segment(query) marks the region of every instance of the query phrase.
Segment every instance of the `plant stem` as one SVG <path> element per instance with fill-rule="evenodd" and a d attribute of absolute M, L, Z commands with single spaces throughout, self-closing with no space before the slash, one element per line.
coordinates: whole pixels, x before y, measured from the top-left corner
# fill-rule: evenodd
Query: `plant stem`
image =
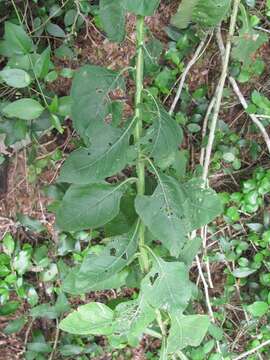
<path fill-rule="evenodd" d="M 144 195 L 145 191 L 145 167 L 144 160 L 142 157 L 140 142 L 141 137 L 143 128 L 141 109 L 142 95 L 143 87 L 144 65 L 144 55 L 143 51 L 144 43 L 144 16 L 137 16 L 136 32 L 137 42 L 136 72 L 136 85 L 135 108 L 135 117 L 137 120 L 135 129 L 134 136 L 138 151 L 137 158 L 136 169 L 138 178 L 137 187 L 137 191 L 138 195 Z M 140 261 L 140 265 L 143 272 L 147 273 L 149 269 L 149 265 L 148 256 L 146 251 L 144 247 L 145 233 L 145 226 L 141 222 L 139 232 L 139 237 Z"/>

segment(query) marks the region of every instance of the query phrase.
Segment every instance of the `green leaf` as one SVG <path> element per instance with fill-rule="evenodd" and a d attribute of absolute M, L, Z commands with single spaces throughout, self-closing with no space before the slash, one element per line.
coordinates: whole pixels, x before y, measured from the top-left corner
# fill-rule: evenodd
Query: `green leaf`
<path fill-rule="evenodd" d="M 155 313 L 153 309 L 147 304 L 143 301 L 143 297 L 140 295 L 139 299 L 128 301 L 121 303 L 116 307 L 115 311 L 115 315 L 113 325 L 113 336 L 111 337 L 112 341 L 118 340 L 116 341 L 123 343 L 128 343 L 132 346 L 136 346 L 139 339 L 145 330 L 148 325 L 155 319 Z"/>
<path fill-rule="evenodd" d="M 14 257 L 13 262 L 13 269 L 17 271 L 19 275 L 23 275 L 29 268 L 31 264 L 30 260 L 30 256 L 28 252 L 24 250 L 22 251 L 20 251 L 19 254 Z"/>
<path fill-rule="evenodd" d="M 232 273 L 235 277 L 240 278 L 245 278 L 257 271 L 256 269 L 253 269 L 245 267 L 239 267 L 241 268 L 236 268 Z"/>
<path fill-rule="evenodd" d="M 202 243 L 202 239 L 199 237 L 195 237 L 195 238 L 188 241 L 184 247 L 180 254 L 180 260 L 184 262 L 186 265 L 190 267 L 191 266 L 194 259 L 197 254 L 198 253 Z"/>
<path fill-rule="evenodd" d="M 79 306 L 77 310 L 73 312 L 60 322 L 60 329 L 69 333 L 79 335 L 107 335 L 111 334 L 112 330 L 113 311 L 105 305 L 97 302 L 93 302 L 83 306 Z"/>
<path fill-rule="evenodd" d="M 137 220 L 137 223 L 130 232 L 124 235 L 112 237 L 110 243 L 105 248 L 100 255 L 90 254 L 85 258 L 80 268 L 75 272 L 73 268 L 64 280 L 63 287 L 64 291 L 73 294 L 80 294 L 91 291 L 97 290 L 105 280 L 110 280 L 113 276 L 121 271 L 125 267 L 126 267 L 133 258 L 137 250 L 138 242 L 138 237 L 139 223 Z"/>
<path fill-rule="evenodd" d="M 72 118 L 74 127 L 86 142 L 88 142 L 88 128 L 93 129 L 94 124 L 98 122 L 103 122 L 109 110 L 109 106 L 111 102 L 108 94 L 118 88 L 124 89 L 124 82 L 121 76 L 116 72 L 101 67 L 90 65 L 85 65 L 76 74 L 73 81 L 71 93 L 72 101 Z"/>
<path fill-rule="evenodd" d="M 259 93 L 258 91 L 254 90 L 252 93 L 252 102 L 260 109 L 260 113 L 262 113 L 262 112 L 267 115 L 270 115 L 270 100 L 265 96 Z"/>
<path fill-rule="evenodd" d="M 35 74 L 38 78 L 43 79 L 45 78 L 49 71 L 50 65 L 50 51 L 51 53 L 50 47 L 47 47 L 38 58 L 34 66 L 34 70 Z"/>
<path fill-rule="evenodd" d="M 3 249 L 4 253 L 5 253 L 10 256 L 13 254 L 15 247 L 15 242 L 11 234 L 10 233 L 6 233 L 2 241 L 3 241 Z"/>
<path fill-rule="evenodd" d="M 6 83 L 8 85 L 15 88 L 23 88 L 28 86 L 31 82 L 31 78 L 27 72 L 23 70 L 19 69 L 9 69 L 7 68 L 1 71 L 0 72 L 0 79 L 3 79 Z"/>
<path fill-rule="evenodd" d="M 160 0 L 125 0 L 126 4 L 127 11 L 131 12 L 137 15 L 146 16 L 151 16 L 154 14 L 158 7 L 160 2 Z"/>
<path fill-rule="evenodd" d="M 13 54 L 27 54 L 33 50 L 33 44 L 31 39 L 26 33 L 24 29 L 20 26 L 14 24 L 10 22 L 5 22 L 5 34 L 4 39 L 5 37 L 6 46 L 8 46 L 9 51 Z"/>
<path fill-rule="evenodd" d="M 89 139 L 92 145 L 88 148 L 83 148 L 76 150 L 69 156 L 61 170 L 59 181 L 77 184 L 88 184 L 92 182 L 97 182 L 115 174 L 124 168 L 128 162 L 129 137 L 130 138 L 133 121 L 124 131 L 102 123 L 96 123 L 89 127 Z"/>
<path fill-rule="evenodd" d="M 58 314 L 56 309 L 55 306 L 51 306 L 50 304 L 42 304 L 35 307 L 30 310 L 30 315 L 34 318 L 39 318 L 54 319 L 58 318 Z"/>
<path fill-rule="evenodd" d="M 214 27 L 219 23 L 226 17 L 228 13 L 230 8 L 231 0 L 183 0 L 180 5 L 176 14 L 172 17 L 171 24 L 181 29 L 185 28 L 192 22 L 198 23 L 199 25 L 209 27 Z"/>
<path fill-rule="evenodd" d="M 49 21 L 46 25 L 46 31 L 51 35 L 54 37 L 65 38 L 66 36 L 65 32 L 64 31 L 60 26 Z"/>
<path fill-rule="evenodd" d="M 32 120 L 37 118 L 41 115 L 44 110 L 43 106 L 37 101 L 33 99 L 28 98 L 25 98 L 18 100 L 9 104 L 3 108 L 3 114 L 11 118 L 18 118 L 24 120 Z"/>
<path fill-rule="evenodd" d="M 187 306 L 191 296 L 193 284 L 189 280 L 188 270 L 184 263 L 178 262 L 166 262 L 159 258 L 155 258 L 155 262 L 151 270 L 144 278 L 141 283 L 141 293 L 147 303 L 153 307 L 165 310 L 171 312 L 178 310 L 183 311 Z"/>
<path fill-rule="evenodd" d="M 52 351 L 52 347 L 48 344 L 43 342 L 31 342 L 33 343 L 28 343 L 27 346 L 28 351 L 29 351 L 37 353 L 45 353 L 43 354 L 50 353 Z"/>
<path fill-rule="evenodd" d="M 13 320 L 9 321 L 8 325 L 3 329 L 4 334 L 9 335 L 15 333 L 20 332 L 26 323 L 27 321 L 28 320 L 24 317 L 20 317 L 20 318 Z"/>
<path fill-rule="evenodd" d="M 157 237 L 170 252 L 174 256 L 178 256 L 186 241 L 186 237 L 188 233 L 201 227 L 207 224 L 222 212 L 221 202 L 215 192 L 210 189 L 204 189 L 201 180 L 194 179 L 182 184 L 173 178 L 162 174 L 159 178 L 159 184 L 154 192 L 152 196 L 137 196 L 135 203 L 135 207 L 142 220 L 152 233 L 153 235 Z"/>
<path fill-rule="evenodd" d="M 255 317 L 261 317 L 267 313 L 268 313 L 269 307 L 268 303 L 261 301 L 257 301 L 252 304 L 248 306 L 247 305 L 247 310 Z"/>
<path fill-rule="evenodd" d="M 178 148 L 181 144 L 183 139 L 183 133 L 181 128 L 171 117 L 159 103 L 155 108 L 148 109 L 148 113 L 152 115 L 151 116 L 153 124 L 148 130 L 146 135 L 146 139 L 148 142 L 147 149 L 150 153 L 150 157 L 153 157 L 156 161 L 157 165 L 161 167 L 165 167 L 169 166 L 168 161 L 172 163 L 175 159 Z"/>
<path fill-rule="evenodd" d="M 193 315 L 185 316 L 178 312 L 171 316 L 171 325 L 170 332 L 168 338 L 168 352 L 173 353 L 183 349 L 188 346 L 196 347 L 200 345 L 208 330 L 210 323 L 209 317 L 204 315 Z"/>
<path fill-rule="evenodd" d="M 123 194 L 122 188 L 122 184 L 117 186 L 113 186 L 103 183 L 105 184 L 75 185 L 71 186 L 66 193 L 60 206 L 57 211 L 57 223 L 60 228 L 65 231 L 77 231 L 86 229 L 99 227 L 105 224 L 111 220 L 119 213 L 120 201 Z"/>
<path fill-rule="evenodd" d="M 125 5 L 123 0 L 100 0 L 100 7 L 99 14 L 103 29 L 104 29 L 110 41 L 120 42 L 124 40 L 125 34 L 125 18 L 126 12 Z"/>

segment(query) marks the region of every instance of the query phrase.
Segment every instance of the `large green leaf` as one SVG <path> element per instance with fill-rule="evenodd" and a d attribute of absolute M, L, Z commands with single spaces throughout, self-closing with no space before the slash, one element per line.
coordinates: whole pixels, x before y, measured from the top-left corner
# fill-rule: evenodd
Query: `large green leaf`
<path fill-rule="evenodd" d="M 39 78 L 44 79 L 48 73 L 49 72 L 50 64 L 50 54 L 51 52 L 50 47 L 47 47 L 38 57 L 35 63 L 34 67 L 35 75 Z"/>
<path fill-rule="evenodd" d="M 105 184 L 77 185 L 72 185 L 66 193 L 60 206 L 57 210 L 57 224 L 62 230 L 69 231 L 78 231 L 80 230 L 99 227 L 105 224 L 114 218 L 119 212 L 120 201 L 123 194 L 123 190 L 121 185 L 113 186 L 103 183 Z"/>
<path fill-rule="evenodd" d="M 96 121 L 104 121 L 105 118 L 109 111 L 109 106 L 111 102 L 109 97 L 109 93 L 118 88 L 124 88 L 124 82 L 121 76 L 116 72 L 98 66 L 86 65 L 81 68 L 76 74 L 73 82 L 71 91 L 72 103 L 72 118 L 74 127 L 87 143 L 88 137 L 88 129 L 90 125 L 92 129 Z"/>
<path fill-rule="evenodd" d="M 19 69 L 9 69 L 7 68 L 1 71 L 0 72 L 0 80 L 3 79 L 7 85 L 8 85 L 15 88 L 23 88 L 28 86 L 31 82 L 31 78 L 27 72 L 23 70 Z"/>
<path fill-rule="evenodd" d="M 124 0 L 100 0 L 100 8 L 99 13 L 102 25 L 110 41 L 120 42 L 124 40 L 125 34 L 125 18 L 126 12 Z"/>
<path fill-rule="evenodd" d="M 102 121 L 94 125 L 89 127 L 89 135 L 89 139 L 91 143 L 90 148 L 82 148 L 75 151 L 70 155 L 61 170 L 59 181 L 77 184 L 87 184 L 91 182 L 97 182 L 117 173 L 125 167 L 128 162 L 128 156 L 129 140 L 132 127 L 132 122 L 124 131 L 105 124 Z"/>
<path fill-rule="evenodd" d="M 132 346 L 137 346 L 139 339 L 145 330 L 148 325 L 155 319 L 155 312 L 153 308 L 149 305 L 145 303 L 141 295 L 138 299 L 124 302 L 118 305 L 115 310 L 115 316 L 113 324 L 113 334 L 111 338 L 112 342 L 128 343 Z"/>
<path fill-rule="evenodd" d="M 139 222 L 138 222 L 129 233 L 111 238 L 109 243 L 100 255 L 90 254 L 86 257 L 79 269 L 75 271 L 72 269 L 69 274 L 64 280 L 63 288 L 66 292 L 74 294 L 81 294 L 86 292 L 93 291 L 100 287 L 101 282 L 105 281 L 121 271 L 125 267 L 129 264 L 137 250 Z"/>
<path fill-rule="evenodd" d="M 112 330 L 113 311 L 108 307 L 101 303 L 93 302 L 82 306 L 79 306 L 77 310 L 73 312 L 60 322 L 60 329 L 69 333 L 79 335 L 107 335 L 111 334 Z"/>
<path fill-rule="evenodd" d="M 125 0 L 126 4 L 127 11 L 131 12 L 137 15 L 148 16 L 150 16 L 154 14 L 158 7 L 160 2 L 160 0 Z"/>
<path fill-rule="evenodd" d="M 178 312 L 171 316 L 171 326 L 168 338 L 168 342 L 167 344 L 169 353 L 173 353 L 183 349 L 188 346 L 196 347 L 200 345 L 203 339 L 206 334 L 209 327 L 210 323 L 209 317 L 204 315 L 191 315 L 185 316 L 180 313 L 182 312 Z"/>
<path fill-rule="evenodd" d="M 198 23 L 199 25 L 207 27 L 214 27 L 219 23 L 226 17 L 228 13 L 230 8 L 231 0 L 183 0 L 180 5 L 176 14 L 172 18 L 171 23 L 175 26 L 181 28 L 185 28 L 192 22 Z"/>
<path fill-rule="evenodd" d="M 155 262 L 151 270 L 142 281 L 141 286 L 141 292 L 146 302 L 153 307 L 165 310 L 171 312 L 178 310 L 183 312 L 187 305 L 191 296 L 193 284 L 189 280 L 189 276 L 187 268 L 184 263 L 178 262 L 166 262 L 160 258 L 156 258 Z"/>
<path fill-rule="evenodd" d="M 2 111 L 4 115 L 10 118 L 16 118 L 24 120 L 33 120 L 39 117 L 42 113 L 44 111 L 44 107 L 37 101 L 33 99 L 28 98 L 24 98 L 13 102 L 4 107 Z"/>
<path fill-rule="evenodd" d="M 149 109 L 149 113 L 151 116 L 153 124 L 148 130 L 146 135 L 146 139 L 148 142 L 147 148 L 150 153 L 150 156 L 155 159 L 157 164 L 161 167 L 166 167 L 175 160 L 176 154 L 178 152 L 178 148 L 181 143 L 183 139 L 183 133 L 181 128 L 172 118 L 159 103 L 158 108 L 156 107 Z"/>
<path fill-rule="evenodd" d="M 185 183 L 179 183 L 176 179 L 162 174 L 159 178 L 159 183 L 152 196 L 138 196 L 135 201 L 135 207 L 142 220 L 152 233 L 153 235 L 157 237 L 170 252 L 174 256 L 178 256 L 186 241 L 186 236 L 189 232 L 199 228 L 211 221 L 222 212 L 222 207 L 219 198 L 213 190 L 203 188 L 201 180 L 197 179 L 193 179 Z"/>
<path fill-rule="evenodd" d="M 27 54 L 31 51 L 33 50 L 33 44 L 31 39 L 26 33 L 22 26 L 19 26 L 14 24 L 10 22 L 6 22 L 5 25 L 5 36 L 4 34 L 5 41 L 5 45 L 8 49 L 8 51 L 12 54 Z"/>

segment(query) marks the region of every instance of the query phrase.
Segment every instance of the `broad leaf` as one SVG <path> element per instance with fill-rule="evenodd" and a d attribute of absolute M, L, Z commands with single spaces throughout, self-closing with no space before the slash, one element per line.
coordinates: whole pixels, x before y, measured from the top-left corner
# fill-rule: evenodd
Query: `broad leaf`
<path fill-rule="evenodd" d="M 226 17 L 228 13 L 230 8 L 231 0 L 183 0 L 180 4 L 177 13 L 173 17 L 171 23 L 175 26 L 179 28 L 185 28 L 192 22 L 198 23 L 199 25 L 207 27 L 214 27 L 219 23 Z"/>
<path fill-rule="evenodd" d="M 89 254 L 85 259 L 79 269 L 75 271 L 72 269 L 69 274 L 64 280 L 63 288 L 66 292 L 74 294 L 79 294 L 100 289 L 102 283 L 121 271 L 132 259 L 137 250 L 138 242 L 138 236 L 139 222 L 138 222 L 129 233 L 124 235 L 113 237 L 110 242 L 105 248 L 103 252 L 99 255 L 93 254 Z"/>
<path fill-rule="evenodd" d="M 109 97 L 109 93 L 118 88 L 124 88 L 124 82 L 121 76 L 116 72 L 97 66 L 87 65 L 82 67 L 75 76 L 72 86 L 71 94 L 72 100 L 72 116 L 74 127 L 87 143 L 88 136 L 87 132 L 88 128 L 98 121 L 103 122 L 108 112 L 111 101 Z"/>
<path fill-rule="evenodd" d="M 91 124 L 89 128 L 89 139 L 92 145 L 88 148 L 82 148 L 75 151 L 69 156 L 62 169 L 59 181 L 77 184 L 87 184 L 91 182 L 97 182 L 115 174 L 124 168 L 128 161 L 128 156 L 129 140 L 132 127 L 132 122 L 124 131 L 105 124 L 100 122 L 100 123 Z"/>
<path fill-rule="evenodd" d="M 99 14 L 101 21 L 102 25 L 110 41 L 120 42 L 124 40 L 125 34 L 125 18 L 126 12 L 125 7 L 124 0 L 100 0 L 100 7 Z"/>
<path fill-rule="evenodd" d="M 93 302 L 86 305 L 79 306 L 77 310 L 73 312 L 60 322 L 60 329 L 69 333 L 77 335 L 107 335 L 111 334 L 112 329 L 113 311 L 108 307 L 101 303 Z"/>
<path fill-rule="evenodd" d="M 65 231 L 77 231 L 86 229 L 99 227 L 105 224 L 111 220 L 119 213 L 120 201 L 123 194 L 122 185 L 113 186 L 103 183 L 105 184 L 77 185 L 72 185 L 66 193 L 60 206 L 57 210 L 57 223 L 60 228 Z"/>
<path fill-rule="evenodd" d="M 168 338 L 168 352 L 173 353 L 183 349 L 188 346 L 196 347 L 200 345 L 202 341 L 205 336 L 210 325 L 210 321 L 208 316 L 202 315 L 192 315 L 184 316 L 179 312 L 171 316 L 171 325 L 170 332 Z"/>
<path fill-rule="evenodd" d="M 157 108 L 149 109 L 149 113 L 154 124 L 147 130 L 146 139 L 148 142 L 147 148 L 150 153 L 150 156 L 155 159 L 157 164 L 161 167 L 166 167 L 175 160 L 176 154 L 178 150 L 179 145 L 181 145 L 183 138 L 183 133 L 181 128 L 172 118 L 165 110 L 159 103 Z"/>
<path fill-rule="evenodd" d="M 113 335 L 110 340 L 124 343 L 128 343 L 132 346 L 137 346 L 139 339 L 145 330 L 148 325 L 155 319 L 155 311 L 148 305 L 144 303 L 142 295 L 139 299 L 128 301 L 121 303 L 116 307 L 115 312 L 115 318 L 113 324 Z"/>
<path fill-rule="evenodd" d="M 189 276 L 187 268 L 184 263 L 178 262 L 165 262 L 160 258 L 156 258 L 155 262 L 151 270 L 142 281 L 141 286 L 141 292 L 146 302 L 153 307 L 165 310 L 171 312 L 178 310 L 183 312 L 187 306 L 191 296 L 193 284 L 189 280 Z"/>
<path fill-rule="evenodd" d="M 154 14 L 158 7 L 160 2 L 160 0 L 125 0 L 126 4 L 127 11 L 131 12 L 137 15 L 148 16 L 150 16 Z"/>
<path fill-rule="evenodd" d="M 15 88 L 23 88 L 28 86 L 31 82 L 31 78 L 27 72 L 23 70 L 19 69 L 9 69 L 7 68 L 1 71 L 0 72 L 0 80 L 3 79 L 7 85 L 8 85 Z"/>
<path fill-rule="evenodd" d="M 186 235 L 190 232 L 197 229 L 211 221 L 222 212 L 222 207 L 219 199 L 215 192 L 210 189 L 204 189 L 201 180 L 194 179 L 182 184 L 175 179 L 162 174 L 159 178 L 159 184 L 154 192 L 152 196 L 137 196 L 135 203 L 135 207 L 142 220 L 152 233 L 153 235 L 157 237 L 170 252 L 174 256 L 178 256 L 186 241 Z"/>
<path fill-rule="evenodd" d="M 20 26 L 14 24 L 10 22 L 6 22 L 5 25 L 5 33 L 4 37 L 5 39 L 5 43 L 9 50 L 12 54 L 27 54 L 31 51 L 33 50 L 33 44 L 31 39 L 26 33 L 24 29 Z"/>
<path fill-rule="evenodd" d="M 33 99 L 28 98 L 24 98 L 13 102 L 9 104 L 3 108 L 3 114 L 10 118 L 16 118 L 24 120 L 33 120 L 37 118 L 41 115 L 44 110 L 44 107 L 37 101 Z"/>

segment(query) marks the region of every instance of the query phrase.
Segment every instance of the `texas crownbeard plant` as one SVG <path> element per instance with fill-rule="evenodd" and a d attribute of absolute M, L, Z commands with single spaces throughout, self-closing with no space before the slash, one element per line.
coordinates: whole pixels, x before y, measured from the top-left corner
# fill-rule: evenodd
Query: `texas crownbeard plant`
<path fill-rule="evenodd" d="M 196 295 L 196 287 L 189 279 L 189 269 L 195 256 L 199 250 L 201 239 L 190 239 L 189 234 L 212 221 L 223 211 L 218 197 L 214 191 L 205 187 L 201 179 L 195 177 L 181 183 L 170 167 L 177 156 L 183 137 L 182 130 L 157 99 L 144 88 L 144 66 L 147 55 L 145 44 L 145 16 L 152 15 L 159 4 L 158 0 L 133 0 L 117 1 L 103 0 L 101 4 L 101 17 L 107 20 L 106 30 L 110 39 L 120 41 L 125 36 L 120 32 L 126 10 L 136 14 L 136 56 L 135 67 L 118 72 L 92 65 L 84 65 L 75 76 L 71 91 L 73 125 L 85 145 L 71 153 L 61 171 L 59 181 L 70 185 L 56 211 L 57 225 L 62 231 L 73 232 L 89 229 L 99 229 L 104 238 L 100 243 L 103 247 L 97 251 L 89 250 L 82 263 L 71 268 L 63 278 L 62 287 L 65 292 L 74 295 L 81 295 L 89 292 L 126 286 L 139 289 L 136 299 L 121 302 L 115 307 L 96 302 L 91 302 L 78 308 L 61 321 L 60 329 L 76 335 L 105 335 L 113 347 L 137 346 L 144 333 L 162 340 L 161 358 L 165 359 L 189 346 L 198 346 L 206 335 L 210 322 L 208 316 L 195 314 L 189 304 Z M 125 74 L 128 70 L 136 84 L 134 116 L 124 121 L 119 114 L 120 103 L 112 99 L 114 93 L 125 93 Z M 148 118 L 147 125 L 144 120 L 146 113 Z"/>

